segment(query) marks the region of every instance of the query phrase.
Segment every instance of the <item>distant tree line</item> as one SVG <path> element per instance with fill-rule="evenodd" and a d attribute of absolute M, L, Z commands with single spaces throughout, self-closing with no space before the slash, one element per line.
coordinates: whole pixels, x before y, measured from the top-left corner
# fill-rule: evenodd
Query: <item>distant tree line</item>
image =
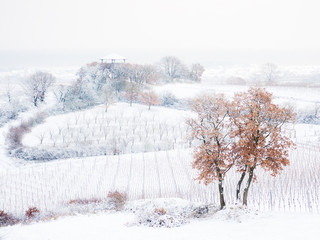
<path fill-rule="evenodd" d="M 189 70 L 180 60 L 175 57 L 164 57 L 160 62 L 154 65 L 144 64 L 127 64 L 102 63 L 94 62 L 80 68 L 77 74 L 78 78 L 71 86 L 59 86 L 54 93 L 63 111 L 80 109 L 100 103 L 104 103 L 107 111 L 108 106 L 114 102 L 121 100 L 126 101 L 131 105 L 135 102 L 139 102 L 150 106 L 160 104 L 160 99 L 156 94 L 148 89 L 148 85 L 153 85 L 158 83 L 180 81 L 189 81 L 200 82 L 204 69 L 200 64 L 193 64 Z"/>

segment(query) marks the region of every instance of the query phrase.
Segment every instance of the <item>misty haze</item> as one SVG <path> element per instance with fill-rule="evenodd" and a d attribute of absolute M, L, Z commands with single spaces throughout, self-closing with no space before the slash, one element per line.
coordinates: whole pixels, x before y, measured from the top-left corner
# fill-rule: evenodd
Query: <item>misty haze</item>
<path fill-rule="evenodd" d="M 320 36 L 318 29 L 320 4 L 315 0 L 209 0 L 116 0 L 68 0 L 1 0 L 0 5 L 0 234 L 0 240 L 40 239 L 183 239 L 187 240 L 204 239 L 306 239 L 317 240 L 320 235 Z"/>

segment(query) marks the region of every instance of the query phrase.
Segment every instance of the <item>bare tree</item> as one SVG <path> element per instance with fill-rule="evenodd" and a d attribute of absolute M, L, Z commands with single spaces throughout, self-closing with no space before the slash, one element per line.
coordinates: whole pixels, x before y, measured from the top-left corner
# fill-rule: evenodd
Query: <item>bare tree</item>
<path fill-rule="evenodd" d="M 193 63 L 191 67 L 190 76 L 191 80 L 198 82 L 202 81 L 201 80 L 202 75 L 205 70 L 203 66 L 198 63 L 194 64 Z"/>
<path fill-rule="evenodd" d="M 267 63 L 262 66 L 261 71 L 262 74 L 267 83 L 271 83 L 275 81 L 279 76 L 279 71 L 277 65 L 276 65 L 272 63 Z"/>
<path fill-rule="evenodd" d="M 12 89 L 10 83 L 8 83 L 6 89 L 6 93 L 8 101 L 8 103 L 11 103 L 12 101 Z"/>
<path fill-rule="evenodd" d="M 45 98 L 48 88 L 54 83 L 55 79 L 53 75 L 49 73 L 45 72 L 40 72 L 40 71 L 31 75 L 26 79 L 25 80 L 22 85 L 26 93 L 29 97 L 31 97 L 33 105 L 38 107 L 38 102 L 43 102 Z"/>
<path fill-rule="evenodd" d="M 169 78 L 169 80 L 173 80 L 177 78 L 180 78 L 186 72 L 186 68 L 179 59 L 173 56 L 166 56 L 161 59 L 159 66 L 161 71 L 165 77 Z"/>
<path fill-rule="evenodd" d="M 107 111 L 111 104 L 112 105 L 114 102 L 114 96 L 113 92 L 109 89 L 106 89 L 105 92 L 104 96 L 105 112 L 107 112 Z"/>
<path fill-rule="evenodd" d="M 139 85 L 135 84 L 137 83 L 130 82 L 127 86 L 126 92 L 124 96 L 125 99 L 129 101 L 130 106 L 132 106 L 132 103 L 138 100 L 139 96 L 140 89 Z"/>

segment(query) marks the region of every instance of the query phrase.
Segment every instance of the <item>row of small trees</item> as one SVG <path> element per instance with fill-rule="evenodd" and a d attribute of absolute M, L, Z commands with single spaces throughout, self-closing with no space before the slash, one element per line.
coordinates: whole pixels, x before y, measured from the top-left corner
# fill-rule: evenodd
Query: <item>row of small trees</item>
<path fill-rule="evenodd" d="M 294 114 L 290 109 L 278 106 L 272 103 L 272 95 L 263 89 L 259 88 L 251 88 L 246 92 L 236 93 L 232 101 L 228 101 L 223 95 L 205 96 L 194 100 L 192 109 L 197 113 L 197 117 L 186 121 L 192 130 L 191 138 L 197 140 L 198 144 L 194 150 L 194 158 L 193 167 L 199 170 L 200 173 L 197 179 L 204 182 L 206 185 L 214 181 L 218 181 L 221 210 L 225 205 L 223 184 L 227 173 L 231 168 L 235 168 L 240 174 L 236 190 L 236 199 L 240 201 L 241 188 L 243 181 L 247 179 L 243 192 L 242 203 L 247 206 L 248 192 L 252 182 L 256 178 L 255 173 L 255 169 L 260 167 L 266 171 L 270 171 L 272 176 L 276 176 L 283 167 L 289 165 L 288 152 L 289 148 L 294 145 L 292 141 L 282 133 L 282 129 L 283 125 L 294 120 Z"/>

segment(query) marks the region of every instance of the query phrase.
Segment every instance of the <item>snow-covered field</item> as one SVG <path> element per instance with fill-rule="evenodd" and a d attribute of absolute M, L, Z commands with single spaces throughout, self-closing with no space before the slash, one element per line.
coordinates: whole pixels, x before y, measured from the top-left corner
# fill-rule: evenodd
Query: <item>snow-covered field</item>
<path fill-rule="evenodd" d="M 197 175 L 191 168 L 192 157 L 189 151 L 172 151 L 168 152 L 147 153 L 102 157 L 61 160 L 48 163 L 32 164 L 9 171 L 3 175 L 0 193 L 2 197 L 0 201 L 0 208 L 19 216 L 23 215 L 25 210 L 31 206 L 36 206 L 43 211 L 53 210 L 61 205 L 75 199 L 105 199 L 109 191 L 127 192 L 129 199 L 158 198 L 178 197 L 200 202 L 211 202 L 218 204 L 217 186 L 211 185 L 206 187 L 192 180 Z M 261 210 L 274 210 L 300 212 L 319 212 L 320 179 L 319 175 L 320 163 L 318 159 L 319 151 L 308 150 L 298 147 L 297 151 L 293 152 L 290 157 L 291 163 L 277 178 L 271 177 L 267 172 L 257 171 L 258 180 L 253 184 L 248 204 Z M 230 203 L 234 202 L 235 185 L 238 175 L 232 172 L 225 180 L 226 200 Z"/>
<path fill-rule="evenodd" d="M 187 145 L 187 133 L 185 120 L 190 114 L 189 112 L 176 110 L 163 107 L 151 108 L 149 111 L 146 106 L 135 104 L 132 108 L 126 103 L 119 103 L 109 107 L 107 112 L 102 104 L 89 110 L 55 116 L 47 118 L 45 123 L 39 125 L 32 129 L 32 132 L 26 135 L 23 140 L 24 145 L 30 147 L 77 147 L 94 145 L 95 146 L 110 146 L 110 150 L 109 154 L 118 153 L 146 152 L 173 149 L 177 147 L 182 147 Z"/>
<path fill-rule="evenodd" d="M 217 85 L 212 82 L 204 80 L 202 84 L 196 84 L 180 83 L 168 84 L 161 86 L 156 86 L 155 91 L 159 93 L 167 92 L 172 93 L 179 98 L 190 98 L 199 96 L 204 93 L 224 93 L 226 96 L 231 98 L 235 92 L 245 91 L 249 88 L 248 86 L 234 85 Z M 320 88 L 314 88 L 292 87 L 274 87 L 266 86 L 266 90 L 272 93 L 275 101 L 277 103 L 285 104 L 290 105 L 298 111 L 309 110 L 314 107 L 314 104 L 320 102 Z"/>
<path fill-rule="evenodd" d="M 109 152 L 107 156 L 65 159 L 44 163 L 30 162 L 6 172 L 2 177 L 0 193 L 4 197 L 0 199 L 0 208 L 19 216 L 30 206 L 37 206 L 43 211 L 53 210 L 63 204 L 75 199 L 104 199 L 110 191 L 126 192 L 130 200 L 148 198 L 179 197 L 193 201 L 197 201 L 218 203 L 217 187 L 213 184 L 206 187 L 192 180 L 196 177 L 196 172 L 191 168 L 192 152 L 186 136 L 187 132 L 184 122 L 187 117 L 191 116 L 191 112 L 158 107 L 152 107 L 150 111 L 144 106 L 135 104 L 131 107 L 123 102 L 111 106 L 106 113 L 103 106 L 98 106 L 89 110 L 49 117 L 45 122 L 33 128 L 31 132 L 25 135 L 23 142 L 25 146 L 48 148 L 60 147 L 66 149 L 71 146 L 82 147 L 89 145 L 111 146 L 118 149 Z M 262 210 L 282 210 L 316 212 L 320 212 L 319 199 L 320 179 L 317 173 L 320 168 L 320 162 L 317 157 L 320 151 L 319 143 L 320 131 L 319 125 L 298 125 L 287 127 L 286 133 L 297 143 L 297 149 L 291 151 L 290 159 L 292 164 L 284 170 L 276 179 L 263 171 L 257 172 L 258 180 L 252 187 L 252 192 L 249 199 L 250 205 Z M 228 202 L 234 202 L 235 182 L 238 178 L 238 174 L 234 172 L 226 178 L 226 198 Z"/>
<path fill-rule="evenodd" d="M 124 103 L 117 103 L 109 108 L 106 113 L 103 106 L 97 106 L 92 109 L 48 117 L 43 124 L 37 125 L 23 138 L 23 144 L 27 147 L 48 149 L 108 145 L 117 150 L 104 156 L 61 159 L 48 162 L 27 162 L 9 158 L 6 154 L 4 136 L 0 140 L 1 173 L 0 182 L 0 209 L 21 217 L 28 207 L 36 206 L 41 212 L 54 211 L 65 206 L 69 201 L 79 199 L 105 199 L 109 191 L 125 192 L 130 200 L 164 198 L 178 198 L 200 203 L 211 203 L 218 205 L 217 185 L 213 184 L 206 186 L 193 180 L 198 174 L 191 168 L 192 152 L 187 136 L 187 128 L 184 123 L 191 112 L 152 106 L 149 112 L 146 106 L 135 104 L 131 107 Z M 117 239 L 146 239 L 190 239 L 199 238 L 208 239 L 214 237 L 228 239 L 316 239 L 320 234 L 319 226 L 320 222 L 320 125 L 297 124 L 286 128 L 286 134 L 297 143 L 297 148 L 290 152 L 290 166 L 286 168 L 275 178 L 262 171 L 257 171 L 257 181 L 253 183 L 248 200 L 250 208 L 257 209 L 258 215 L 253 217 L 240 213 L 242 223 L 232 217 L 235 212 L 227 209 L 222 212 L 200 220 L 191 220 L 191 223 L 175 229 L 152 229 L 145 227 L 129 226 L 125 223 L 132 221 L 133 215 L 127 212 L 114 214 L 104 213 L 74 217 L 65 217 L 56 221 L 13 226 L 0 229 L 0 235 L 7 239 L 104 239 L 110 236 Z M 214 72 L 210 70 L 202 84 L 173 84 L 154 87 L 158 93 L 171 92 L 179 98 L 189 98 L 207 92 L 225 93 L 230 98 L 234 92 L 246 90 L 246 86 L 215 85 L 209 78 Z M 269 87 L 266 89 L 274 94 L 276 102 L 283 104 L 290 104 L 300 111 L 310 108 L 320 101 L 320 88 Z M 230 172 L 225 181 L 225 199 L 230 204 L 234 204 L 235 184 L 239 175 L 235 172 Z M 59 83 L 70 83 L 74 78 L 75 70 L 60 70 Z M 11 125 L 17 124 L 23 119 L 19 118 L 0 129 L 1 137 L 5 135 Z M 317 68 L 309 68 L 309 73 L 317 73 Z M 0 80 L 12 75 L 1 73 Z M 31 116 L 27 113 L 20 116 Z"/>
<path fill-rule="evenodd" d="M 235 239 L 244 240 L 298 240 L 302 239 L 317 240 L 320 234 L 320 219 L 319 215 L 310 214 L 282 213 L 262 214 L 253 218 L 248 218 L 244 217 L 241 223 L 233 219 L 228 219 L 228 210 L 218 216 L 214 216 L 206 219 L 192 220 L 189 224 L 176 228 L 155 228 L 136 226 L 127 226 L 126 223 L 130 222 L 134 218 L 133 214 L 124 213 L 106 214 L 84 215 L 73 217 L 65 217 L 56 221 L 40 223 L 28 225 L 20 225 L 9 227 L 2 229 L 1 233 L 4 239 L 11 240 L 42 240 L 46 239 L 55 240 L 104 239 L 132 240 L 145 239 L 159 240 L 164 239 L 180 240 L 209 239 L 220 239 L 231 240 Z"/>

